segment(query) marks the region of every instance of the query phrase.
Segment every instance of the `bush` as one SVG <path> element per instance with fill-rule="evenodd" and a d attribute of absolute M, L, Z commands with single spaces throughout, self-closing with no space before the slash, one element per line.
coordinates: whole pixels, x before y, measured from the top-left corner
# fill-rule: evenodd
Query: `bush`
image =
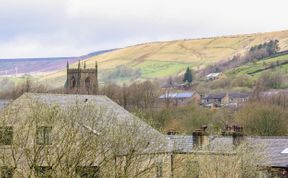
<path fill-rule="evenodd" d="M 274 136 L 287 135 L 287 112 L 281 107 L 270 104 L 258 103 L 251 103 L 247 104 L 236 114 L 236 118 L 244 127 L 246 134 L 251 135 L 270 136 Z"/>
<path fill-rule="evenodd" d="M 283 84 L 283 73 L 281 72 L 277 72 L 278 71 L 274 72 L 265 72 L 260 76 L 259 81 L 261 85 L 265 88 L 270 88 L 277 89 L 281 88 L 281 87 Z"/>

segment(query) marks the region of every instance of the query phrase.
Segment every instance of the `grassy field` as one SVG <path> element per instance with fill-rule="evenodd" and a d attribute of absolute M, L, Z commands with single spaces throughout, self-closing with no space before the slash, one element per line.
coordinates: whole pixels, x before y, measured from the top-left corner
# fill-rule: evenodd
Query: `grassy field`
<path fill-rule="evenodd" d="M 107 71 L 111 71 L 118 66 L 124 65 L 133 69 L 140 69 L 142 74 L 140 80 L 150 78 L 158 78 L 176 75 L 184 71 L 189 66 L 196 70 L 203 68 L 209 65 L 212 65 L 222 60 L 230 58 L 236 54 L 242 54 L 252 46 L 265 42 L 272 39 L 278 39 L 280 42 L 280 46 L 281 50 L 288 50 L 288 31 L 282 31 L 278 32 L 262 33 L 247 35 L 243 35 L 220 37 L 198 39 L 170 41 L 164 42 L 154 42 L 136 45 L 120 49 L 87 59 L 87 67 L 94 67 L 96 60 L 98 63 L 100 76 L 107 75 Z M 56 86 L 64 86 L 66 71 L 62 70 L 48 75 L 41 79 L 41 82 L 50 83 Z M 261 61 L 253 66 L 242 66 L 244 67 L 236 70 L 239 70 L 238 76 L 246 72 L 255 70 L 261 66 Z M 74 63 L 74 67 L 78 66 Z M 123 79 L 119 79 L 120 82 Z"/>
<path fill-rule="evenodd" d="M 288 55 L 284 55 L 276 57 L 270 58 L 269 58 L 255 62 L 252 62 L 230 70 L 229 70 L 224 73 L 228 76 L 232 76 L 236 77 L 238 76 L 249 75 L 257 78 L 260 75 L 264 72 L 274 70 L 280 70 L 287 71 L 288 69 L 288 64 L 282 65 L 279 66 L 271 69 L 264 70 L 263 69 L 267 68 L 269 66 L 278 62 L 288 61 Z M 264 71 L 262 71 L 258 72 L 256 71 L 262 70 Z M 252 73 L 254 74 L 251 74 Z"/>

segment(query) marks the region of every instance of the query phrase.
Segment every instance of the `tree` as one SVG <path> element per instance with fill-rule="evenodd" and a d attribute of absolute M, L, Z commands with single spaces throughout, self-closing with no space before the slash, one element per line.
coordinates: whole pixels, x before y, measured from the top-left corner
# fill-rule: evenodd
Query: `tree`
<path fill-rule="evenodd" d="M 272 136 L 276 136 L 287 135 L 287 113 L 282 107 L 258 102 L 254 102 L 256 103 L 249 103 L 244 106 L 236 115 L 236 119 L 244 126 L 245 130 L 245 132 L 249 135 Z"/>
<path fill-rule="evenodd" d="M 183 82 L 193 83 L 192 82 L 193 79 L 192 72 L 188 66 L 184 75 Z"/>

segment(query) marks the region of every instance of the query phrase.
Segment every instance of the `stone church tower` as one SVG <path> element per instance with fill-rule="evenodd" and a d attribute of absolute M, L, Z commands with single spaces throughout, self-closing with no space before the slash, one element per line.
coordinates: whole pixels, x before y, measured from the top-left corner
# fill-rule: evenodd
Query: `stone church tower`
<path fill-rule="evenodd" d="M 67 78 L 65 86 L 66 92 L 68 94 L 97 94 L 98 92 L 98 70 L 97 61 L 95 64 L 95 68 L 86 68 L 86 62 L 84 62 L 84 66 L 81 69 L 81 65 L 79 60 L 78 67 L 79 68 L 69 68 L 69 64 L 67 61 Z"/>

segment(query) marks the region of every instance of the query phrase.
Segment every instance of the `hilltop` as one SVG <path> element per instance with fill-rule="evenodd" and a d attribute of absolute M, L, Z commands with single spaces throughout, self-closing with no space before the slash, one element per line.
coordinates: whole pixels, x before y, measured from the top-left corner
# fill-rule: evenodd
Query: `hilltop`
<path fill-rule="evenodd" d="M 67 60 L 69 63 L 73 63 L 79 60 L 83 60 L 89 58 L 108 52 L 113 51 L 111 50 L 104 50 L 102 51 L 98 51 L 81 56 L 73 57 L 59 57 L 37 58 L 22 58 L 0 59 L 0 76 L 13 76 L 17 74 L 19 75 L 28 74 L 39 75 L 39 73 L 43 73 L 43 74 L 51 72 L 56 72 L 66 67 Z"/>

